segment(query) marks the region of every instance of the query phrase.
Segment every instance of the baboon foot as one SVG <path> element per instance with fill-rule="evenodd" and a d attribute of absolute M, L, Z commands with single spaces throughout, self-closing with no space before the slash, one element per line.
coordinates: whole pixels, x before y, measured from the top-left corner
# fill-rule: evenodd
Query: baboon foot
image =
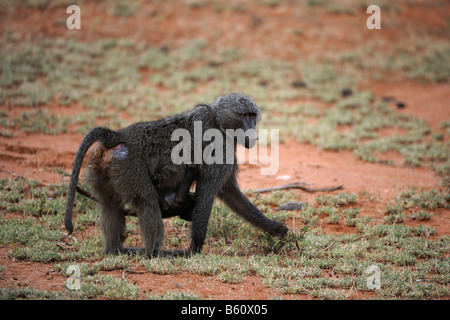
<path fill-rule="evenodd" d="M 154 249 L 151 254 L 148 254 L 146 249 L 145 248 L 133 247 L 123 247 L 121 252 L 125 254 L 131 255 L 133 256 L 142 255 L 146 255 L 150 258 L 162 257 L 160 256 L 162 256 L 161 252 L 162 251 L 158 249 Z"/>
<path fill-rule="evenodd" d="M 166 258 L 181 257 L 189 258 L 190 257 L 193 255 L 193 251 L 190 249 L 177 249 L 173 250 L 161 250 L 161 256 Z"/>
<path fill-rule="evenodd" d="M 145 250 L 144 248 L 132 247 L 123 247 L 121 251 L 121 253 L 127 254 L 130 255 L 135 256 L 143 254 L 145 254 Z"/>

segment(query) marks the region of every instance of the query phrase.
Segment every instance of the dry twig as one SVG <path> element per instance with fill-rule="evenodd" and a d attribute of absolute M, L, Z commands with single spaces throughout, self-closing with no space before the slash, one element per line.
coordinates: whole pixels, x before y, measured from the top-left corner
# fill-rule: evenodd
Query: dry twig
<path fill-rule="evenodd" d="M 304 182 L 300 181 L 295 182 L 291 183 L 288 184 L 275 187 L 265 188 L 256 190 L 253 192 L 260 193 L 278 190 L 296 188 L 296 189 L 300 189 L 309 193 L 320 192 L 329 192 L 337 190 L 343 189 L 343 185 L 335 186 L 331 187 L 317 188 L 312 188 L 307 186 L 308 184 Z"/>

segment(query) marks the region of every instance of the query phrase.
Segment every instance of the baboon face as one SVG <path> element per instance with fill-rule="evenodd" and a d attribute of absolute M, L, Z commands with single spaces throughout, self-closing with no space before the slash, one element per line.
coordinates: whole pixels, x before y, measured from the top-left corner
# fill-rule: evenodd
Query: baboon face
<path fill-rule="evenodd" d="M 241 120 L 241 128 L 244 132 L 244 140 L 242 144 L 245 148 L 252 148 L 256 143 L 258 139 L 257 133 L 256 131 L 257 115 L 254 113 L 246 113 L 244 114 L 240 114 Z"/>
<path fill-rule="evenodd" d="M 236 141 L 247 148 L 252 148 L 257 142 L 258 138 L 256 130 L 256 126 L 260 118 L 260 110 L 250 98 L 242 94 L 236 93 L 231 93 L 233 94 L 218 98 L 215 103 L 219 116 L 218 122 L 220 122 L 223 127 L 227 129 L 234 129 Z"/>

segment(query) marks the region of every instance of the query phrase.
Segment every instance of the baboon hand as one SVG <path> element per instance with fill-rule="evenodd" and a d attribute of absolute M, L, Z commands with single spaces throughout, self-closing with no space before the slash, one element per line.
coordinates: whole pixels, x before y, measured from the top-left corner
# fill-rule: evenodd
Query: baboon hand
<path fill-rule="evenodd" d="M 274 225 L 273 232 L 270 233 L 275 236 L 284 237 L 289 230 L 289 228 L 283 223 L 278 222 L 274 221 Z"/>

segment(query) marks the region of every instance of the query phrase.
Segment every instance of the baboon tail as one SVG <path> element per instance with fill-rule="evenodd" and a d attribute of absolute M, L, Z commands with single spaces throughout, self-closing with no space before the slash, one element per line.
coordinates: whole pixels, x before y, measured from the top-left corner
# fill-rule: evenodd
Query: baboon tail
<path fill-rule="evenodd" d="M 106 148 L 111 148 L 120 143 L 120 134 L 105 127 L 95 127 L 85 136 L 75 156 L 73 168 L 70 179 L 65 212 L 65 220 L 64 218 L 65 227 L 69 235 L 73 232 L 72 213 L 76 192 L 79 175 L 84 158 L 88 150 L 94 143 L 98 141 L 105 145 Z"/>

